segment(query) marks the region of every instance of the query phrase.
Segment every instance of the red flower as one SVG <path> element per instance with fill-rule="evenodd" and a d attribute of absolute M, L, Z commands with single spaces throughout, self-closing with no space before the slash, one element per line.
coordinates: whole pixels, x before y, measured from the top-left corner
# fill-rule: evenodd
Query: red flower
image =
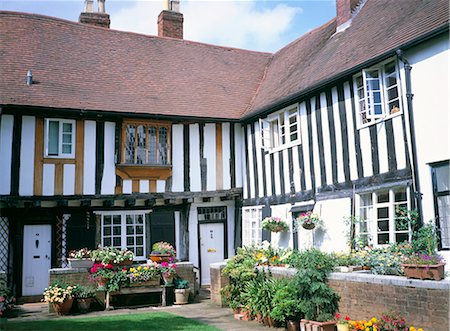
<path fill-rule="evenodd" d="M 342 316 L 338 313 L 336 313 L 335 316 L 336 319 L 340 319 L 341 317 Z"/>
<path fill-rule="evenodd" d="M 348 321 L 350 321 L 350 317 L 347 315 L 346 317 L 345 315 L 345 320 Z"/>
<path fill-rule="evenodd" d="M 105 266 L 103 266 L 107 269 L 112 269 L 113 268 L 112 264 L 109 263 Z"/>

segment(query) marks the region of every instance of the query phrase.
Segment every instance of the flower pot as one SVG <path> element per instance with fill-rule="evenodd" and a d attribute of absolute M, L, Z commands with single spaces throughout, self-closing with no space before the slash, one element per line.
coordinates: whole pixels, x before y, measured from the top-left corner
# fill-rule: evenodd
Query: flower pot
<path fill-rule="evenodd" d="M 165 283 L 165 285 L 173 285 L 173 283 L 174 275 L 163 275 L 163 279 Z"/>
<path fill-rule="evenodd" d="M 337 326 L 337 331 L 349 331 L 349 325 L 347 324 L 339 324 L 335 325 Z"/>
<path fill-rule="evenodd" d="M 302 227 L 307 230 L 311 230 L 315 228 L 316 224 L 314 223 L 302 223 Z"/>
<path fill-rule="evenodd" d="M 406 264 L 402 264 L 403 269 L 404 267 L 404 272 L 407 278 L 425 279 L 434 280 L 440 280 L 444 278 L 444 269 L 445 263 L 441 263 L 434 265 L 424 265 Z"/>
<path fill-rule="evenodd" d="M 284 231 L 285 228 L 281 226 L 276 226 L 272 228 L 271 231 L 272 232 L 276 233 Z"/>
<path fill-rule="evenodd" d="M 133 260 L 125 259 L 127 260 L 124 260 L 120 262 L 117 264 L 115 265 L 122 266 L 126 266 L 131 265 L 133 264 Z"/>
<path fill-rule="evenodd" d="M 152 254 L 151 253 L 150 258 L 153 262 L 161 263 L 162 262 L 170 262 L 171 256 L 168 254 Z"/>
<path fill-rule="evenodd" d="M 79 311 L 82 312 L 87 312 L 91 309 L 90 308 L 92 302 L 92 298 L 77 298 L 77 306 Z"/>
<path fill-rule="evenodd" d="M 69 268 L 77 268 L 88 269 L 92 267 L 94 263 L 94 261 L 90 259 L 78 259 L 68 258 L 67 260 L 69 264 Z"/>
<path fill-rule="evenodd" d="M 73 302 L 73 298 L 70 298 L 61 303 L 52 303 L 53 308 L 55 312 L 59 315 L 65 315 L 69 313 L 72 307 Z"/>
<path fill-rule="evenodd" d="M 299 331 L 300 329 L 300 322 L 298 321 L 291 320 L 287 320 L 286 323 L 286 329 L 289 331 Z"/>
<path fill-rule="evenodd" d="M 97 279 L 97 283 L 99 287 L 105 286 L 109 283 L 110 279 L 111 278 L 102 277 L 98 277 Z"/>
<path fill-rule="evenodd" d="M 318 331 L 335 331 L 336 323 L 338 322 L 334 321 L 321 322 L 315 321 L 309 321 L 310 325 L 311 323 L 312 329 L 313 331 L 317 330 Z"/>
<path fill-rule="evenodd" d="M 174 304 L 180 305 L 189 303 L 188 302 L 189 294 L 190 293 L 190 289 L 189 288 L 187 289 L 175 289 L 175 300 Z"/>

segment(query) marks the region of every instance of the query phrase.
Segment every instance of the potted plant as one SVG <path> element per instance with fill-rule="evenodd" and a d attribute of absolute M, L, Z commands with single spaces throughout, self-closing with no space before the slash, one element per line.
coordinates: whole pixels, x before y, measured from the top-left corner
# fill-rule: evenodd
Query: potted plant
<path fill-rule="evenodd" d="M 275 293 L 272 300 L 273 308 L 270 315 L 273 319 L 281 323 L 285 323 L 288 331 L 296 331 L 300 330 L 299 322 L 302 316 L 301 308 L 300 303 L 300 293 L 296 289 L 292 280 L 284 280 L 282 285 L 278 289 Z"/>
<path fill-rule="evenodd" d="M 309 212 L 303 213 L 296 219 L 296 223 L 297 227 L 301 226 L 305 229 L 310 230 L 314 229 L 320 222 L 320 217 L 316 214 L 315 214 L 310 211 Z"/>
<path fill-rule="evenodd" d="M 445 263 L 443 259 L 440 255 L 434 254 L 429 255 L 425 253 L 410 255 L 402 265 L 405 274 L 407 278 L 411 278 L 436 280 L 440 280 L 444 279 L 444 269 Z"/>
<path fill-rule="evenodd" d="M 335 317 L 337 324 L 337 331 L 349 331 L 349 326 L 350 318 L 347 314 L 343 319 L 341 315 L 342 314 L 337 313 L 336 312 Z"/>
<path fill-rule="evenodd" d="M 51 303 L 55 312 L 60 315 L 64 315 L 69 313 L 72 307 L 74 293 L 76 286 L 69 285 L 58 280 L 54 282 L 48 287 L 44 289 L 43 295 L 44 297 L 43 302 Z"/>
<path fill-rule="evenodd" d="M 159 264 L 159 269 L 163 278 L 165 285 L 171 285 L 173 284 L 173 280 L 176 274 L 176 265 L 174 264 L 170 264 L 167 262 L 161 262 L 160 266 Z"/>
<path fill-rule="evenodd" d="M 68 259 L 69 267 L 72 268 L 85 268 L 87 269 L 92 267 L 94 262 L 91 258 L 91 252 L 88 248 L 83 248 L 79 250 L 71 250 L 68 255 Z"/>
<path fill-rule="evenodd" d="M 153 244 L 152 249 L 152 251 L 150 255 L 150 259 L 154 262 L 160 263 L 163 262 L 173 262 L 174 259 L 176 255 L 176 252 L 174 248 L 170 243 L 162 241 Z"/>
<path fill-rule="evenodd" d="M 186 280 L 179 278 L 178 278 L 174 280 L 175 292 L 175 304 L 179 305 L 186 304 L 188 303 L 189 293 L 190 293 L 189 282 Z"/>
<path fill-rule="evenodd" d="M 262 222 L 262 228 L 268 231 L 274 232 L 278 232 L 287 231 L 289 228 L 288 224 L 283 220 L 278 217 L 272 216 L 265 218 Z"/>
<path fill-rule="evenodd" d="M 114 276 L 115 272 L 114 272 L 112 264 L 94 263 L 90 270 L 91 276 L 97 282 L 99 286 L 103 287 L 107 285 L 110 279 Z"/>
<path fill-rule="evenodd" d="M 134 257 L 134 253 L 128 250 L 120 250 L 116 248 L 112 247 L 102 247 L 104 248 L 99 247 L 98 249 L 91 252 L 91 256 L 92 260 L 105 264 L 124 265 L 128 265 L 133 263 Z"/>
<path fill-rule="evenodd" d="M 81 284 L 77 284 L 74 289 L 73 292 L 75 300 L 76 299 L 78 310 L 83 313 L 89 311 L 90 307 L 91 304 L 95 297 L 96 291 L 95 287 L 89 286 L 85 286 Z"/>
<path fill-rule="evenodd" d="M 160 284 L 161 270 L 157 265 L 146 265 L 142 266 L 132 267 L 128 269 L 125 268 L 121 271 L 126 273 L 127 278 L 128 282 L 131 287 L 138 286 L 156 286 Z"/>
<path fill-rule="evenodd" d="M 5 279 L 1 278 L 0 281 L 0 317 L 7 317 L 8 315 L 14 307 L 14 304 L 16 300 L 14 296 L 11 295 L 11 290 L 7 287 L 7 283 Z"/>

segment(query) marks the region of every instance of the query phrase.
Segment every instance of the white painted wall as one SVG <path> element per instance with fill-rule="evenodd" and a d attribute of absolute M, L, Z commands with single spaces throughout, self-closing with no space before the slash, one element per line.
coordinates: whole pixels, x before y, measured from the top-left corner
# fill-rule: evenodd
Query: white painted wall
<path fill-rule="evenodd" d="M 149 193 L 149 180 L 140 180 L 139 189 L 140 187 L 140 193 Z"/>
<path fill-rule="evenodd" d="M 430 163 L 442 161 L 450 159 L 450 111 L 449 92 L 450 88 L 449 65 L 450 51 L 448 35 L 437 38 L 416 47 L 405 54 L 412 67 L 411 71 L 413 99 L 413 112 L 414 116 L 419 177 L 422 195 L 424 221 L 433 220 L 435 216 Z M 447 260 L 446 271 L 450 271 L 450 251 L 442 251 L 441 253 Z"/>
<path fill-rule="evenodd" d="M 84 153 L 83 176 L 83 193 L 86 195 L 91 195 L 95 194 L 95 180 L 96 146 L 95 142 L 96 140 L 96 122 L 86 120 L 84 126 Z"/>
<path fill-rule="evenodd" d="M 75 193 L 75 164 L 64 164 L 63 169 L 63 195 L 74 195 Z"/>
<path fill-rule="evenodd" d="M 190 167 L 189 171 L 190 177 L 190 188 L 191 192 L 197 192 L 201 191 L 201 181 L 200 158 L 200 151 L 199 124 L 189 124 L 189 137 L 190 147 L 189 151 L 190 157 Z"/>
<path fill-rule="evenodd" d="M 241 124 L 236 123 L 235 126 L 235 132 L 234 130 L 235 136 L 235 171 L 236 187 L 240 188 L 243 187 L 243 173 L 245 173 L 245 163 L 243 157 L 244 156 L 243 131 Z"/>
<path fill-rule="evenodd" d="M 6 195 L 10 194 L 11 182 L 11 173 L 12 151 L 13 126 L 14 118 L 12 115 L 1 115 L 0 128 L 0 175 L 0 194 Z"/>
<path fill-rule="evenodd" d="M 164 180 L 157 180 L 156 183 L 156 189 L 157 193 L 164 193 L 165 191 L 166 181 Z"/>
<path fill-rule="evenodd" d="M 35 144 L 35 123 L 36 121 L 34 116 L 23 116 L 22 119 L 21 145 L 20 154 L 19 184 L 19 196 L 32 196 L 34 193 L 34 166 Z"/>
<path fill-rule="evenodd" d="M 55 164 L 44 164 L 43 167 L 43 192 L 42 192 L 44 196 L 49 196 L 54 195 L 55 175 Z"/>
<path fill-rule="evenodd" d="M 183 124 L 177 124 L 172 126 L 172 192 L 184 192 L 184 165 L 183 142 Z"/>
<path fill-rule="evenodd" d="M 223 123 L 222 126 L 222 160 L 223 166 L 222 164 L 223 172 L 223 189 L 227 190 L 231 188 L 231 184 L 230 161 L 230 123 Z"/>
<path fill-rule="evenodd" d="M 215 124 L 209 123 L 204 125 L 204 157 L 207 161 L 207 183 L 206 188 L 208 191 L 212 191 L 216 190 L 216 131 Z M 190 166 L 195 166 L 194 164 Z"/>
<path fill-rule="evenodd" d="M 122 193 L 125 194 L 131 194 L 132 192 L 132 180 L 125 180 L 125 178 L 122 182 Z"/>
<path fill-rule="evenodd" d="M 115 122 L 105 122 L 104 137 L 104 162 L 103 177 L 101 183 L 101 194 L 114 194 L 115 192 L 115 135 Z"/>
<path fill-rule="evenodd" d="M 285 232 L 273 233 L 272 231 L 271 238 L 271 245 L 275 247 L 286 248 L 288 247 L 293 248 L 293 242 L 292 238 L 291 231 L 283 231 Z M 289 227 L 292 228 L 292 213 L 290 212 L 291 204 L 282 204 L 280 205 L 275 205 L 271 206 L 271 216 L 279 217 L 288 223 Z"/>

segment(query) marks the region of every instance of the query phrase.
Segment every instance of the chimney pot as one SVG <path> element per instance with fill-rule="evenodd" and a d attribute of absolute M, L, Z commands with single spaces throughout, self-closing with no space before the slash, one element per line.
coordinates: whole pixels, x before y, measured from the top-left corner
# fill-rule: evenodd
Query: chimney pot
<path fill-rule="evenodd" d="M 105 0 L 98 0 L 98 12 L 93 12 L 93 0 L 85 0 L 85 12 L 82 12 L 79 17 L 79 22 L 81 23 L 93 25 L 108 28 L 110 27 L 110 18 L 109 14 L 105 13 Z"/>
<path fill-rule="evenodd" d="M 84 12 L 89 12 L 87 13 L 93 12 L 93 0 L 85 0 L 85 5 Z"/>

